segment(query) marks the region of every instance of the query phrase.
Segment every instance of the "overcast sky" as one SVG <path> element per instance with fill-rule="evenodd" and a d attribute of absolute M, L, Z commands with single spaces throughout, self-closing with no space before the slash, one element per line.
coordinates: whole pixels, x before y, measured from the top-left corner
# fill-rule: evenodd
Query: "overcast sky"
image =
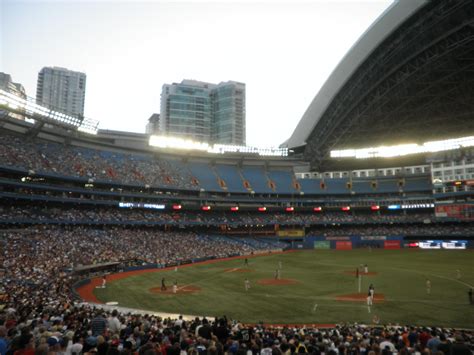
<path fill-rule="evenodd" d="M 0 71 L 11 74 L 14 81 L 24 85 L 28 96 L 35 97 L 37 74 L 43 66 L 58 66 L 87 73 L 85 116 L 101 121 L 100 128 L 138 132 L 144 132 L 147 120 L 152 113 L 159 113 L 161 88 L 164 83 L 179 82 L 183 79 L 192 79 L 214 83 L 231 80 L 246 83 L 247 145 L 263 147 L 277 146 L 289 137 L 312 100 L 329 75 L 348 50 L 383 11 L 391 4 L 392 0 L 342 1 L 223 1 L 76 1 L 0 0 Z"/>

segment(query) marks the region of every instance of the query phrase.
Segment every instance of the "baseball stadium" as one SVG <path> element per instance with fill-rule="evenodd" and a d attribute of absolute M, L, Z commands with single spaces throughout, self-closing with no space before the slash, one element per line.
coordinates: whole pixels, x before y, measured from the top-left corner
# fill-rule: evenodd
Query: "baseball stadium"
<path fill-rule="evenodd" d="M 97 129 L 99 123 L 91 118 L 67 116 L 0 90 L 0 354 L 100 353 L 105 354 L 290 354 L 295 353 L 336 354 L 473 354 L 474 347 L 474 5 L 471 0 L 443 1 L 395 1 L 348 51 L 306 109 L 297 126 L 280 148 L 270 149 L 230 146 L 213 149 L 184 141 L 175 146 L 145 134 Z"/>

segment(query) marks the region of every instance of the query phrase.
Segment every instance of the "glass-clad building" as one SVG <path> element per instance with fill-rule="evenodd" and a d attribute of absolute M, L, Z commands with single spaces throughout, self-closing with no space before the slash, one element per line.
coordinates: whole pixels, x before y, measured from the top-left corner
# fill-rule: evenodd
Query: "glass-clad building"
<path fill-rule="evenodd" d="M 211 95 L 213 106 L 213 117 L 211 138 L 214 143 L 237 145 L 245 145 L 246 140 L 245 117 L 245 84 L 234 82 L 222 83 L 215 87 Z"/>
<path fill-rule="evenodd" d="M 202 142 L 225 144 L 245 145 L 245 84 L 230 81 L 218 84 L 214 84 L 191 80 L 184 80 L 180 83 L 166 84 L 162 88 L 160 124 L 158 134 L 189 139 Z"/>

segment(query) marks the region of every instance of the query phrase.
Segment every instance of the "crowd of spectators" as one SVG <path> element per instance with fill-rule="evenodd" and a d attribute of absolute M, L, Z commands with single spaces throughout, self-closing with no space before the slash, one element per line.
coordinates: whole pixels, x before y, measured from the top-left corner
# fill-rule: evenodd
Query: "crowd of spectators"
<path fill-rule="evenodd" d="M 75 147 L 56 143 L 37 142 L 33 140 L 29 141 L 22 138 L 0 133 L 0 138 L 3 142 L 0 146 L 0 165 L 12 167 L 21 168 L 38 173 L 52 173 L 61 175 L 128 184 L 134 184 L 142 186 L 166 186 L 187 189 L 198 189 L 198 182 L 193 177 L 185 165 L 177 161 L 155 158 L 151 155 L 128 154 Z"/>
<path fill-rule="evenodd" d="M 380 214 L 376 213 L 366 214 L 356 214 L 340 212 L 316 213 L 292 213 L 270 212 L 263 213 L 257 212 L 233 212 L 211 211 L 207 212 L 185 211 L 159 211 L 151 209 L 133 209 L 113 207 L 80 207 L 66 206 L 56 207 L 36 205 L 28 205 L 4 206 L 0 205 L 0 221 L 10 221 L 14 219 L 22 219 L 42 221 L 51 220 L 74 223 L 101 222 L 105 223 L 112 222 L 154 222 L 174 225 L 183 224 L 206 224 L 220 225 L 224 224 L 237 225 L 284 225 L 307 226 L 315 224 L 331 225 L 336 224 L 389 224 L 424 223 L 436 220 L 433 214 L 429 213 L 391 214 Z"/>
<path fill-rule="evenodd" d="M 232 354 L 237 355 L 312 353 L 328 355 L 359 354 L 374 355 L 405 354 L 472 355 L 473 332 L 448 329 L 391 326 L 373 327 L 354 325 L 321 330 L 309 327 L 277 327 L 258 325 L 244 325 L 224 317 L 213 320 L 198 318 L 188 321 L 181 319 L 162 319 L 157 316 L 108 312 L 75 303 L 71 285 L 75 280 L 73 272 L 76 266 L 133 260 L 143 263 L 164 265 L 206 258 L 248 254 L 271 247 L 270 243 L 260 240 L 249 241 L 223 236 L 205 236 L 190 232 L 170 232 L 147 228 L 63 226 L 49 227 L 37 226 L 0 231 L 0 295 L 4 308 L 0 310 L 0 355 L 78 355 L 82 353 L 108 355 L 208 355 Z M 134 209 L 21 206 L 1 206 L 0 221 L 29 220 L 35 223 L 54 220 L 61 223 L 110 222 L 161 222 L 180 225 L 188 223 L 254 225 L 313 225 L 311 233 L 317 235 L 469 235 L 474 234 L 470 225 L 425 223 L 433 216 L 420 214 L 396 215 L 329 213 L 314 214 L 280 213 L 176 213 Z M 0 165 L 23 168 L 27 170 L 129 184 L 173 187 L 198 190 L 199 184 L 184 163 L 144 155 L 116 153 L 24 139 L 0 133 Z"/>
<path fill-rule="evenodd" d="M 13 222 L 29 224 L 45 223 L 78 224 L 111 224 L 115 225 L 140 224 L 158 224 L 176 226 L 203 226 L 212 225 L 217 226 L 226 225 L 244 228 L 261 226 L 285 225 L 309 228 L 310 234 L 331 236 L 344 235 L 398 235 L 467 236 L 474 235 L 472 224 L 464 223 L 437 223 L 431 214 L 373 214 L 323 213 L 311 214 L 295 213 L 259 213 L 205 212 L 201 213 L 185 211 L 177 212 L 169 212 L 146 209 L 131 209 L 111 207 L 91 208 L 32 206 L 18 206 L 0 206 L 0 222 L 9 223 Z"/>
<path fill-rule="evenodd" d="M 246 325 L 223 316 L 214 319 L 196 318 L 192 320 L 163 318 L 152 315 L 127 314 L 114 311 L 110 312 L 84 306 L 58 305 L 49 305 L 28 314 L 23 314 L 14 309 L 9 309 L 0 314 L 0 353 L 5 354 L 37 355 L 58 354 L 70 355 L 89 354 L 112 355 L 250 355 L 285 355 L 306 353 L 320 355 L 340 355 L 349 354 L 378 355 L 407 354 L 440 355 L 472 355 L 474 336 L 473 331 L 449 329 L 406 326 L 389 326 L 341 325 L 331 328 L 296 327 L 263 325 Z"/>
<path fill-rule="evenodd" d="M 226 257 L 232 255 L 249 254 L 261 248 L 270 248 L 269 244 L 255 244 L 224 237 L 214 238 L 187 232 L 175 232 L 140 229 L 111 228 L 99 229 L 79 227 L 69 228 L 38 228 L 4 231 L 0 233 L 0 244 L 2 251 L 0 255 L 0 264 L 5 273 L 0 279 L 12 305 L 37 305 L 53 303 L 62 304 L 68 301 L 72 277 L 71 270 L 78 266 L 135 260 L 145 263 L 164 265 L 213 257 Z"/>
<path fill-rule="evenodd" d="M 355 225 L 349 226 L 345 225 L 320 227 L 316 226 L 311 227 L 308 231 L 308 235 L 321 236 L 402 236 L 424 236 L 431 237 L 435 236 L 440 237 L 469 237 L 474 236 L 474 230 L 472 224 L 447 224 L 436 223 L 432 224 L 418 224 L 402 225 L 398 224 L 380 225 Z"/>
<path fill-rule="evenodd" d="M 224 192 L 228 191 L 226 185 L 236 185 L 241 187 L 238 191 L 245 193 L 250 192 L 251 188 L 249 181 L 244 181 L 242 172 L 229 175 L 224 180 L 217 170 L 206 164 L 184 160 L 175 156 L 159 157 L 151 153 L 132 153 L 81 147 L 53 142 L 49 142 L 33 138 L 14 136 L 4 132 L 0 132 L 0 138 L 3 143 L 0 147 L 0 166 L 21 168 L 37 174 L 41 173 L 86 179 L 92 182 L 114 183 L 144 188 L 148 187 L 169 188 L 198 191 L 204 190 Z M 263 184 L 271 183 L 275 192 L 283 192 L 287 194 L 298 193 L 292 182 L 284 179 L 280 180 L 277 176 L 271 182 L 266 174 L 259 175 Z M 326 194 L 349 194 L 350 190 L 341 185 L 328 190 Z M 393 179 L 391 188 L 387 192 L 398 195 L 399 189 Z M 296 182 L 296 176 L 291 173 L 280 171 L 290 180 Z M 429 190 L 429 181 L 426 180 L 427 186 L 422 187 L 421 191 Z M 370 194 L 375 197 L 367 182 L 366 186 Z M 267 189 L 260 191 L 257 188 L 256 193 L 267 193 Z M 201 177 L 202 183 L 196 175 Z M 311 193 L 311 189 L 304 191 Z M 196 171 L 201 169 L 201 174 Z"/>

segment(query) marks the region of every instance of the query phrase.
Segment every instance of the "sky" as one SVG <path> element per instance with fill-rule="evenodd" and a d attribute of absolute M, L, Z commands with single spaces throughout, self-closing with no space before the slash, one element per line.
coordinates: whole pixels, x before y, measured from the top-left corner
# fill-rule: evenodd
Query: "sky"
<path fill-rule="evenodd" d="M 81 1 L 0 0 L 0 71 L 11 74 L 14 82 L 23 84 L 29 97 L 35 97 L 37 75 L 43 66 L 57 66 L 83 72 L 87 74 L 85 109 L 85 116 L 100 121 L 99 128 L 144 133 L 148 117 L 160 111 L 160 97 L 162 85 L 189 79 L 215 83 L 231 80 L 246 83 L 246 107 L 247 145 L 259 147 L 275 147 L 288 139 L 311 102 L 330 74 L 350 48 L 369 27 L 391 4 L 392 0 L 260 1 L 204 1 L 200 0 L 184 1 L 117 1 L 113 0 Z"/>

